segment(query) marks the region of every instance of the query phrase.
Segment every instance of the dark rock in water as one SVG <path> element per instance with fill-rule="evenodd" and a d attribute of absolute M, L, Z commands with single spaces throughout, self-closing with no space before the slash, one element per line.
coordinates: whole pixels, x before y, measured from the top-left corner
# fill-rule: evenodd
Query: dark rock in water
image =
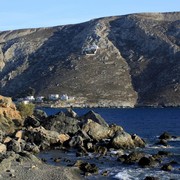
<path fill-rule="evenodd" d="M 107 171 L 102 172 L 101 175 L 104 176 L 108 176 L 108 175 L 110 172 L 106 170 Z"/>
<path fill-rule="evenodd" d="M 54 158 L 54 160 L 53 161 L 57 163 L 61 161 L 61 159 L 59 158 Z"/>
<path fill-rule="evenodd" d="M 166 140 L 164 139 L 160 139 L 160 141 L 155 144 L 158 145 L 168 146 L 168 144 Z"/>
<path fill-rule="evenodd" d="M 80 168 L 79 169 L 83 171 L 85 173 L 98 173 L 98 168 L 95 164 L 91 164 L 83 161 L 81 160 L 77 160 L 75 164 L 73 165 Z"/>
<path fill-rule="evenodd" d="M 124 154 L 125 155 L 120 155 L 122 156 L 118 157 L 117 161 L 124 162 L 125 162 L 126 158 L 127 160 L 128 155 Z"/>
<path fill-rule="evenodd" d="M 109 126 L 105 120 L 101 117 L 102 116 L 98 114 L 93 111 L 89 111 L 88 113 L 81 117 L 81 119 L 85 119 L 86 120 L 90 119 L 99 124 L 103 126 L 108 127 Z"/>
<path fill-rule="evenodd" d="M 172 154 L 171 153 L 166 151 L 160 151 L 159 150 L 158 155 L 164 156 L 168 156 Z"/>
<path fill-rule="evenodd" d="M 91 164 L 86 162 L 84 162 L 80 165 L 79 169 L 80 167 L 80 171 L 81 170 L 85 173 L 94 173 L 92 174 L 97 173 L 98 173 L 98 168 L 95 164 Z"/>
<path fill-rule="evenodd" d="M 167 164 L 163 165 L 164 166 L 160 169 L 162 170 L 167 171 L 172 171 L 173 167 L 169 164 Z"/>
<path fill-rule="evenodd" d="M 144 153 L 138 152 L 133 152 L 129 154 L 126 158 L 124 162 L 124 163 L 129 164 L 137 163 L 143 156 L 144 158 Z"/>
<path fill-rule="evenodd" d="M 87 150 L 82 146 L 80 146 L 77 151 L 76 153 L 76 157 L 87 156 L 88 154 Z"/>
<path fill-rule="evenodd" d="M 43 121 L 48 117 L 46 113 L 47 112 L 43 112 L 45 111 L 39 109 L 35 109 L 33 115 L 41 121 Z"/>
<path fill-rule="evenodd" d="M 93 150 L 94 148 L 94 153 L 98 153 L 97 154 L 105 156 L 107 153 L 107 148 L 103 146 L 94 145 Z"/>
<path fill-rule="evenodd" d="M 30 126 L 35 127 L 39 127 L 40 125 L 40 124 L 39 120 L 33 117 L 27 117 L 24 122 L 24 126 L 26 127 Z"/>
<path fill-rule="evenodd" d="M 156 165 L 157 165 L 158 162 L 152 157 L 143 157 L 139 160 L 138 164 L 139 166 L 144 167 L 152 167 Z"/>
<path fill-rule="evenodd" d="M 160 180 L 158 177 L 148 176 L 143 180 Z"/>
<path fill-rule="evenodd" d="M 59 133 L 68 134 L 75 134 L 79 129 L 80 131 L 79 120 L 66 116 L 63 112 L 60 113 L 53 116 L 48 117 L 47 120 L 43 122 L 43 127 L 44 127 L 49 130 L 56 131 Z"/>
<path fill-rule="evenodd" d="M 168 140 L 172 138 L 172 136 L 167 132 L 165 132 L 161 135 L 160 135 L 159 139 L 161 139 Z"/>
<path fill-rule="evenodd" d="M 76 112 L 75 112 L 70 108 L 68 108 L 65 113 L 66 116 L 73 118 L 78 118 L 78 116 Z"/>

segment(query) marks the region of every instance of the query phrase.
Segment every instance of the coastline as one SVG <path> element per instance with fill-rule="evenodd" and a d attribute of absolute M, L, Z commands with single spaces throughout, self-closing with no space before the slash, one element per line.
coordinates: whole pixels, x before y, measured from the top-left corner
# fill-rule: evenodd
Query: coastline
<path fill-rule="evenodd" d="M 131 108 L 129 109 L 134 108 L 180 108 L 180 105 L 141 105 L 143 104 L 139 105 L 139 104 L 132 106 L 121 106 L 108 104 L 102 105 L 92 103 L 94 104 L 89 104 L 91 103 L 83 104 L 69 104 L 61 105 L 57 105 L 53 103 L 49 104 L 50 103 L 43 103 L 39 104 L 35 104 L 36 108 L 115 108 L 113 109 L 118 108 Z"/>

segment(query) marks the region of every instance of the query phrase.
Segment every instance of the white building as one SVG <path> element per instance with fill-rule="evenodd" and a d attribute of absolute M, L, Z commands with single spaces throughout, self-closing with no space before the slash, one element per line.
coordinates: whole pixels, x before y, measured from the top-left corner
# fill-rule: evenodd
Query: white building
<path fill-rule="evenodd" d="M 44 98 L 44 96 L 40 96 L 36 97 L 36 102 L 43 102 Z"/>
<path fill-rule="evenodd" d="M 31 102 L 28 100 L 27 100 L 20 101 L 24 104 L 29 104 Z"/>
<path fill-rule="evenodd" d="M 97 51 L 97 49 L 98 49 L 100 48 L 96 45 L 90 45 L 92 46 L 88 46 L 84 48 L 83 47 L 82 54 L 91 55 L 95 55 Z"/>
<path fill-rule="evenodd" d="M 35 100 L 34 96 L 28 96 L 24 99 L 31 102 Z"/>
<path fill-rule="evenodd" d="M 60 99 L 63 101 L 67 101 L 69 98 L 67 94 L 63 94 Z"/>
<path fill-rule="evenodd" d="M 58 100 L 59 98 L 59 94 L 50 94 L 49 96 L 49 100 Z"/>

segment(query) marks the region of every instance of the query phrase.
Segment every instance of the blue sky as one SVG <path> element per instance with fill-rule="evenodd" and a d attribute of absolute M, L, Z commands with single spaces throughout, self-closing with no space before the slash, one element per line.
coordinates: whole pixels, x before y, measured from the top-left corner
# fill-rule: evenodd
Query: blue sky
<path fill-rule="evenodd" d="M 180 0 L 0 0 L 1 9 L 0 12 L 0 31 L 7 30 L 27 28 L 34 27 L 44 27 L 60 25 L 77 23 L 87 21 L 94 18 L 97 18 L 106 16 L 121 15 L 140 12 L 165 12 L 180 11 Z"/>

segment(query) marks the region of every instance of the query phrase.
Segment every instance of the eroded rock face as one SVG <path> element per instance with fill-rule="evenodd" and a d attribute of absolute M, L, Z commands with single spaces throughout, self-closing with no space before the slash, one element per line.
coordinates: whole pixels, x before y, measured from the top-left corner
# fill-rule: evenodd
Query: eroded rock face
<path fill-rule="evenodd" d="M 20 95 L 26 91 L 31 87 L 35 89 L 36 94 L 43 95 L 62 92 L 69 94 L 78 98 L 83 98 L 85 103 L 98 106 L 124 106 L 145 105 L 154 106 L 158 105 L 173 106 L 180 105 L 180 78 L 179 60 L 180 56 L 179 39 L 179 26 L 180 12 L 173 13 L 156 13 L 152 14 L 148 13 L 104 18 L 94 20 L 80 24 L 54 27 L 1 32 L 0 37 L 0 90 L 4 95 L 13 96 Z M 95 44 L 99 47 L 94 55 L 83 54 L 83 50 Z"/>
<path fill-rule="evenodd" d="M 19 110 L 18 112 L 14 103 L 13 103 L 11 98 L 2 96 L 0 94 L 0 115 L 4 116 L 6 118 L 13 119 L 17 119 L 21 120 L 22 118 L 19 112 Z"/>
<path fill-rule="evenodd" d="M 5 132 L 7 133 L 12 132 L 13 132 L 15 127 L 16 127 L 17 121 L 20 124 L 22 124 L 22 118 L 19 111 L 18 112 L 14 103 L 13 103 L 11 98 L 5 97 L 0 95 L 0 129 Z"/>
<path fill-rule="evenodd" d="M 71 134 L 75 134 L 78 130 L 80 130 L 79 124 L 79 120 L 77 120 L 77 119 L 66 116 L 62 111 L 61 113 L 60 113 L 48 118 L 43 124 L 44 127 L 49 130 L 56 131 L 59 133 L 63 133 L 67 134 L 67 133 Z"/>

